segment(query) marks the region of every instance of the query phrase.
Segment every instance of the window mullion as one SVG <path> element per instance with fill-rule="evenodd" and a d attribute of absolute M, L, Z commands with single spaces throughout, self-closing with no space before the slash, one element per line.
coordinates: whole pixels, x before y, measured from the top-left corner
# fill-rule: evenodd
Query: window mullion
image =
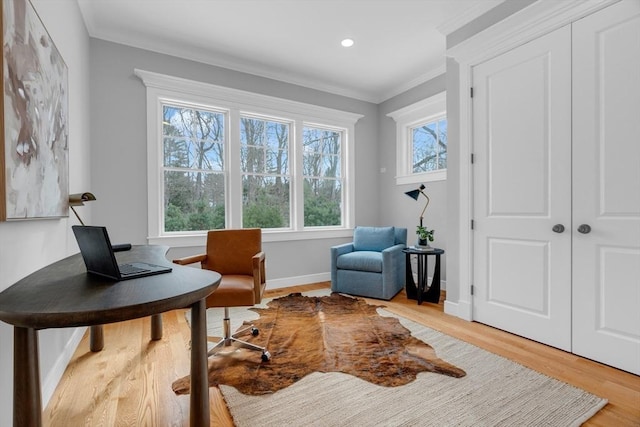
<path fill-rule="evenodd" d="M 241 159 L 240 126 L 240 111 L 236 108 L 230 110 L 227 137 L 227 151 L 228 155 L 227 160 L 227 175 L 225 181 L 228 211 L 227 216 L 227 228 L 242 228 L 242 199 L 243 195 L 242 182 Z"/>
<path fill-rule="evenodd" d="M 304 184 L 303 161 L 303 129 L 304 125 L 301 119 L 297 119 L 292 123 L 293 129 L 294 141 L 290 144 L 291 150 L 290 156 L 293 160 L 290 165 L 291 169 L 291 191 L 294 196 L 292 202 L 292 230 L 301 231 L 304 227 Z"/>

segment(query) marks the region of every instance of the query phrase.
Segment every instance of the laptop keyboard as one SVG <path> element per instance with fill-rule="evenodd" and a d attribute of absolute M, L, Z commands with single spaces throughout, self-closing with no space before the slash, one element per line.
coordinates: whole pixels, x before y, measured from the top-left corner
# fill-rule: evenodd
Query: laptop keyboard
<path fill-rule="evenodd" d="M 150 271 L 150 270 L 142 268 L 137 267 L 130 264 L 120 264 L 119 268 L 121 275 L 128 275 L 140 273 Z"/>

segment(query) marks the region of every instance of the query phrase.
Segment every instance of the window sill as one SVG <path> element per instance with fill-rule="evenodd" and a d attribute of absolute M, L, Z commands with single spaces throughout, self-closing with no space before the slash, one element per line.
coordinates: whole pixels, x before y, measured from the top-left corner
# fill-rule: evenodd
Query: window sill
<path fill-rule="evenodd" d="M 311 230 L 303 231 L 294 231 L 264 230 L 262 234 L 263 243 L 295 241 L 302 240 L 313 240 L 343 238 L 351 238 L 353 235 L 353 229 L 347 229 L 341 228 L 339 229 Z M 147 237 L 148 244 L 166 245 L 172 247 L 201 247 L 206 245 L 206 233 L 200 234 L 188 234 Z"/>
<path fill-rule="evenodd" d="M 402 176 L 396 176 L 396 185 L 417 184 L 428 182 L 442 181 L 447 179 L 447 169 L 437 171 L 427 172 Z"/>

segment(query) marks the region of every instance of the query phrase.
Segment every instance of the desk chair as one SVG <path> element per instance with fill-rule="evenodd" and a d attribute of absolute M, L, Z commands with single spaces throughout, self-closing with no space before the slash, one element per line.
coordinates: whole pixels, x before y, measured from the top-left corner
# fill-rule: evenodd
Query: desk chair
<path fill-rule="evenodd" d="M 262 361 L 267 361 L 271 358 L 267 349 L 241 340 L 236 337 L 250 331 L 255 336 L 259 334 L 258 329 L 250 326 L 231 334 L 229 307 L 252 306 L 260 303 L 266 286 L 265 267 L 265 256 L 261 246 L 261 229 L 236 229 L 214 230 L 208 232 L 207 237 L 206 253 L 172 260 L 175 264 L 186 265 L 200 262 L 202 268 L 212 270 L 221 274 L 222 278 L 218 288 L 206 298 L 206 308 L 219 307 L 224 308 L 223 330 L 225 336 L 208 352 L 209 356 L 214 355 L 223 348 L 231 345 L 235 342 L 242 347 L 262 352 Z"/>

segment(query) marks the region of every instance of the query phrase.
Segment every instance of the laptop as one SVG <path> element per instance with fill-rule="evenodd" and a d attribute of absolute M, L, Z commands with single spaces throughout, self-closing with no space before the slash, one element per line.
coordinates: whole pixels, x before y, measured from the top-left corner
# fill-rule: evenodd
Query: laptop
<path fill-rule="evenodd" d="M 171 272 L 173 268 L 142 262 L 131 262 L 124 264 L 118 264 L 115 257 L 113 248 L 110 242 L 106 227 L 98 226 L 84 226 L 74 225 L 72 228 L 78 244 L 88 272 L 94 274 L 120 281 Z"/>

